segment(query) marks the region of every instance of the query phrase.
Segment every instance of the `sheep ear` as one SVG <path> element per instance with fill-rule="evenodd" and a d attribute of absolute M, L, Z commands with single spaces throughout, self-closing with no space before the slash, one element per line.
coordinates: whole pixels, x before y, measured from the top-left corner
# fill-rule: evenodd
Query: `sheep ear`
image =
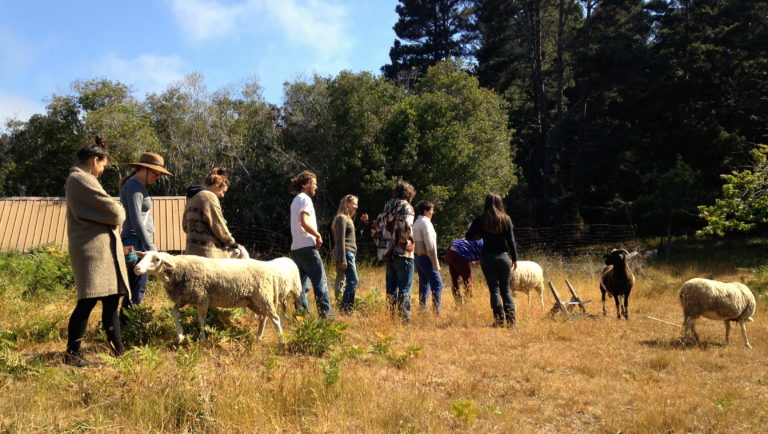
<path fill-rule="evenodd" d="M 174 267 L 173 264 L 165 259 L 164 260 L 163 258 L 162 263 L 166 268 L 171 270 L 175 268 Z"/>

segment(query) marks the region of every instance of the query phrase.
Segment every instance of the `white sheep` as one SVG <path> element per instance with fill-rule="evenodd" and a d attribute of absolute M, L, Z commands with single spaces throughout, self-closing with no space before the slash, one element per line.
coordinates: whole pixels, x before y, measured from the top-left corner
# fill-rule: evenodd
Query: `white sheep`
<path fill-rule="evenodd" d="M 174 304 L 172 312 L 179 342 L 185 339 L 179 319 L 179 309 L 187 305 L 196 306 L 202 338 L 205 337 L 204 326 L 208 307 L 247 307 L 253 311 L 259 320 L 258 338 L 262 339 L 267 318 L 271 319 L 277 330 L 280 342 L 284 342 L 280 318 L 277 312 L 277 305 L 285 305 L 286 297 L 291 293 L 294 297 L 294 302 L 297 303 L 300 295 L 300 284 L 298 268 L 289 258 L 267 262 L 250 259 L 216 259 L 190 255 L 174 256 L 167 253 L 150 251 L 145 253 L 141 261 L 133 269 L 137 275 L 149 273 L 160 277 L 169 298 Z"/>
<path fill-rule="evenodd" d="M 517 267 L 511 272 L 510 279 L 510 291 L 523 292 L 528 293 L 528 306 L 530 306 L 531 295 L 531 291 L 537 291 L 539 295 L 542 309 L 544 306 L 543 294 L 544 288 L 544 280 L 542 267 L 538 263 L 531 261 L 517 261 Z"/>
<path fill-rule="evenodd" d="M 691 331 L 698 344 L 699 338 L 695 328 L 695 323 L 700 316 L 710 319 L 724 321 L 725 327 L 725 344 L 729 344 L 730 322 L 734 321 L 739 323 L 746 347 L 751 348 L 746 332 L 746 322 L 751 321 L 756 308 L 755 297 L 747 286 L 738 282 L 727 283 L 718 281 L 700 278 L 689 279 L 681 286 L 679 293 L 680 302 L 683 309 L 684 318 L 682 338 L 686 338 L 687 330 Z"/>

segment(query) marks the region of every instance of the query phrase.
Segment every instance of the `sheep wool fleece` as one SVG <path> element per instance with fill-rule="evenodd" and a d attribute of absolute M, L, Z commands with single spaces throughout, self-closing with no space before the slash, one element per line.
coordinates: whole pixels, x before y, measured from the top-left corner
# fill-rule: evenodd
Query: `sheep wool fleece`
<path fill-rule="evenodd" d="M 123 246 L 118 229 L 126 217 L 122 205 L 107 194 L 95 176 L 75 166 L 70 169 L 70 174 L 66 182 L 66 217 L 69 254 L 76 286 L 78 299 L 101 297 L 117 294 L 128 294 L 128 279 L 126 267 L 123 258 Z"/>
<path fill-rule="evenodd" d="M 164 283 L 169 299 L 179 306 L 190 305 L 196 306 L 207 303 L 212 307 L 243 307 L 247 306 L 264 315 L 276 312 L 276 307 L 282 303 L 280 290 L 285 284 L 281 277 L 267 263 L 251 259 L 213 259 L 190 255 L 166 256 L 167 260 L 173 264 L 173 269 L 164 271 Z"/>

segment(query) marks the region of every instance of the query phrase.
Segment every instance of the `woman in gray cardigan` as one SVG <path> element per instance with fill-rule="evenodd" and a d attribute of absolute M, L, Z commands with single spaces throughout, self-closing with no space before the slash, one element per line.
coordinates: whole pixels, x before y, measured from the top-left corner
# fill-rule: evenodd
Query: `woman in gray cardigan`
<path fill-rule="evenodd" d="M 337 214 L 334 219 L 332 225 L 332 234 L 335 246 L 334 251 L 339 270 L 344 274 L 346 282 L 342 297 L 341 308 L 342 313 L 350 313 L 354 307 L 355 293 L 358 282 L 358 275 L 356 269 L 356 253 L 357 249 L 356 242 L 355 228 L 353 219 L 358 207 L 358 199 L 355 195 L 348 194 L 341 199 Z M 360 218 L 362 223 L 368 222 L 368 214 L 362 214 Z"/>
<path fill-rule="evenodd" d="M 101 138 L 97 136 L 96 143 L 84 147 L 77 152 L 78 164 L 72 167 L 66 183 L 66 214 L 68 247 L 77 293 L 78 302 L 69 319 L 67 350 L 64 362 L 80 367 L 91 364 L 82 357 L 80 350 L 90 314 L 98 301 L 102 301 L 102 325 L 114 354 L 119 355 L 123 353 L 118 316 L 119 299 L 121 295 L 129 295 L 127 273 L 123 257 L 123 247 L 118 231 L 125 218 L 123 208 L 103 188 L 97 178 L 103 173 L 109 158 Z"/>

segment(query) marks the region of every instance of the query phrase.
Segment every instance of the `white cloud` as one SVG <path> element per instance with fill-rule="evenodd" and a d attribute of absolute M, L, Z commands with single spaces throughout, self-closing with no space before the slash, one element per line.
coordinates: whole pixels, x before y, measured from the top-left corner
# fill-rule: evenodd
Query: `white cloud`
<path fill-rule="evenodd" d="M 234 29 L 238 16 L 250 7 L 246 4 L 227 6 L 220 4 L 214 0 L 172 0 L 172 9 L 187 35 L 194 41 L 198 41 L 210 38 L 229 35 Z"/>
<path fill-rule="evenodd" d="M 45 108 L 43 104 L 29 99 L 23 96 L 13 94 L 0 91 L 0 128 L 4 128 L 7 121 L 13 119 L 24 121 L 28 120 L 31 115 L 38 113 L 45 113 Z"/>
<path fill-rule="evenodd" d="M 289 46 L 311 50 L 306 59 L 328 70 L 327 62 L 346 58 L 353 44 L 353 35 L 349 34 L 350 28 L 348 21 L 350 15 L 346 7 L 336 2 L 323 0 L 246 0 L 238 4 L 227 5 L 215 0 L 172 0 L 172 9 L 188 38 L 193 42 L 217 38 L 221 39 L 236 37 L 246 33 L 258 34 L 265 44 L 272 41 L 286 40 Z"/>
<path fill-rule="evenodd" d="M 186 62 L 179 56 L 159 56 L 144 54 L 132 59 L 122 59 L 113 54 L 109 54 L 98 64 L 94 66 L 94 73 L 132 86 L 140 93 L 157 92 L 165 90 L 169 84 L 182 79 L 187 68 Z"/>

